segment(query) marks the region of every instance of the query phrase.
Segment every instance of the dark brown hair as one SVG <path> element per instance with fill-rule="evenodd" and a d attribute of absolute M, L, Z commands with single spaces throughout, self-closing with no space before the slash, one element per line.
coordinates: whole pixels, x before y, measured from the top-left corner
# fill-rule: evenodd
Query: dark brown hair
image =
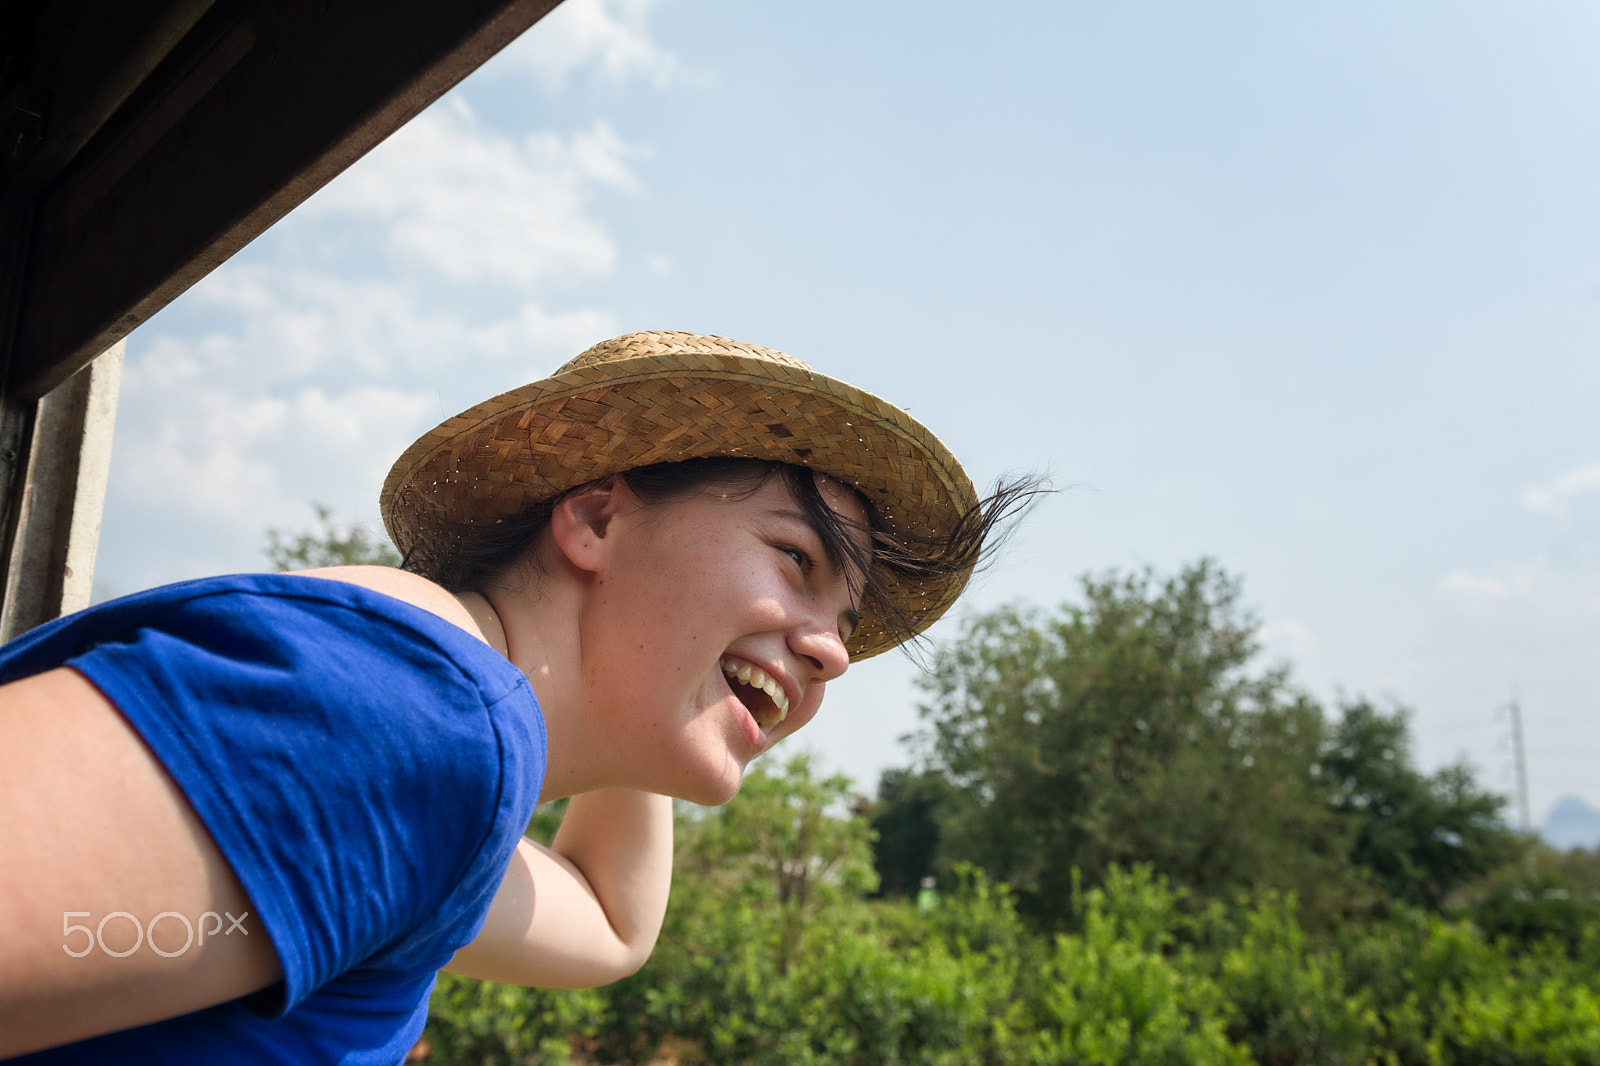
<path fill-rule="evenodd" d="M 885 630 L 897 644 L 912 640 L 928 623 L 927 612 L 904 607 L 893 595 L 893 587 L 942 589 L 965 574 L 983 568 L 1009 533 L 1013 519 L 1047 488 L 1039 477 L 1007 479 L 957 521 L 952 529 L 937 537 L 917 537 L 890 528 L 864 494 L 856 493 L 868 518 L 864 547 L 858 526 L 835 511 L 820 494 L 813 470 L 781 462 L 741 457 L 707 457 L 635 468 L 618 475 L 644 505 L 658 505 L 711 489 L 732 489 L 740 498 L 757 492 L 774 477 L 781 477 L 808 524 L 815 530 L 830 564 L 847 575 L 853 595 L 858 598 L 863 619 Z M 547 526 L 556 507 L 565 497 L 587 490 L 587 484 L 564 492 L 512 517 L 456 526 L 450 551 L 436 556 L 412 552 L 402 565 L 454 592 L 475 591 L 509 580 L 518 569 L 526 569 L 525 579 L 537 578 L 531 547 Z"/>

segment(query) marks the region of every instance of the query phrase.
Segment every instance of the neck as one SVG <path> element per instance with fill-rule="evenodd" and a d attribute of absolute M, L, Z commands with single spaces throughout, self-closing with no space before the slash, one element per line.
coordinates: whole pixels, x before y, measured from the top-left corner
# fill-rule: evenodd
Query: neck
<path fill-rule="evenodd" d="M 526 675 L 538 699 L 544 717 L 549 743 L 541 803 L 606 785 L 591 771 L 594 764 L 585 739 L 579 614 L 581 603 L 572 574 L 546 575 L 491 587 L 484 594 L 466 593 L 458 597 L 478 623 L 488 641 Z"/>

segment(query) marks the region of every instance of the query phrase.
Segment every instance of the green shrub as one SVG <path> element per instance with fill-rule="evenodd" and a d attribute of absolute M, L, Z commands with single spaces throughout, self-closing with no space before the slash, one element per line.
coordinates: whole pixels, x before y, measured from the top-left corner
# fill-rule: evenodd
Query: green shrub
<path fill-rule="evenodd" d="M 1565 1066 L 1600 1066 L 1600 972 L 1580 954 L 1575 958 L 1556 942 L 1524 947 L 1505 940 L 1492 942 L 1475 926 L 1412 910 L 1400 910 L 1387 921 L 1356 929 L 1343 939 L 1347 980 L 1374 1009 L 1374 1059 L 1396 1066 L 1513 1066 L 1538 1063 Z"/>
<path fill-rule="evenodd" d="M 669 1034 L 685 1039 L 684 1062 L 762 1066 L 895 1066 L 900 1063 L 963 1066 L 1005 1062 L 995 1052 L 995 1021 L 1005 1016 L 1016 979 L 1016 941 L 1005 941 L 1004 950 L 972 950 L 965 939 L 951 945 L 910 904 L 857 902 L 835 904 L 824 919 L 807 923 L 797 943 L 785 949 L 786 924 L 778 911 L 747 904 L 706 909 L 695 917 L 693 938 L 664 945 L 656 996 L 644 1006 L 662 1038 Z M 963 918 L 964 900 L 949 896 L 938 905 L 948 927 L 989 927 L 1005 921 L 990 913 Z M 992 899 L 978 905 L 993 913 Z"/>
<path fill-rule="evenodd" d="M 1111 867 L 1104 887 L 1078 893 L 1074 908 L 1082 934 L 1057 934 L 1053 958 L 1020 990 L 1030 1015 L 1027 1026 L 1013 1034 L 1016 1054 L 1010 1061 L 1036 1066 L 1079 1064 L 1086 1066 L 1203 1066 L 1250 1063 L 1246 1049 L 1230 1041 L 1225 1033 L 1227 1009 L 1221 990 L 1183 953 L 1169 959 L 1162 952 L 1172 944 L 1178 894 L 1142 866 L 1128 872 Z"/>
<path fill-rule="evenodd" d="M 1593 990 L 1556 977 L 1526 980 L 1522 974 L 1510 974 L 1511 980 L 1481 984 L 1447 997 L 1436 1046 L 1444 1063 L 1492 1066 L 1593 1066 L 1600 1063 L 1600 999 Z"/>
<path fill-rule="evenodd" d="M 1546 884 L 1520 889 L 1501 885 L 1479 903 L 1463 913 L 1490 938 L 1506 940 L 1519 947 L 1529 948 L 1544 942 L 1553 942 L 1575 958 L 1600 940 L 1600 903 L 1580 897 L 1558 886 Z"/>
<path fill-rule="evenodd" d="M 429 1066 L 565 1066 L 570 1060 L 574 1044 L 593 1039 L 599 1031 L 604 1011 L 604 998 L 595 990 L 539 990 L 475 980 L 441 972 L 432 997 L 429 1019 L 416 1053 Z"/>
<path fill-rule="evenodd" d="M 1218 982 L 1233 1008 L 1228 1030 L 1232 1038 L 1248 1045 L 1258 1062 L 1272 1066 L 1306 1063 L 1360 1066 L 1367 1058 L 1370 1032 L 1377 1026 L 1374 1014 L 1361 998 L 1347 995 L 1343 963 L 1338 953 L 1308 950 L 1293 897 L 1266 890 L 1236 918 L 1243 932 L 1236 945 L 1226 950 L 1217 962 Z"/>

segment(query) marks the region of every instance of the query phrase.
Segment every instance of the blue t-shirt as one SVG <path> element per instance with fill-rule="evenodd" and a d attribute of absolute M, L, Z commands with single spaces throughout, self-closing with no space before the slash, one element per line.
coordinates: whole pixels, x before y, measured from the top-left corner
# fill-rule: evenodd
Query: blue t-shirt
<path fill-rule="evenodd" d="M 133 725 L 184 793 L 238 877 L 282 964 L 284 980 L 259 994 L 184 1016 L 24 1057 L 28 1063 L 400 1063 L 421 1032 L 436 971 L 477 934 L 540 792 L 546 757 L 544 721 L 525 675 L 489 646 L 429 612 L 356 585 L 293 575 L 243 575 L 186 582 L 116 600 L 36 629 L 0 649 L 0 684 L 67 664 L 90 679 Z"/>

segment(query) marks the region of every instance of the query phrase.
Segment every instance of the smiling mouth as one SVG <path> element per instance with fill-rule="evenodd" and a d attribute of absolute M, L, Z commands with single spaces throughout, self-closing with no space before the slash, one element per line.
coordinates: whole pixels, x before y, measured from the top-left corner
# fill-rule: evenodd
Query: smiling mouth
<path fill-rule="evenodd" d="M 746 662 L 725 656 L 720 661 L 721 669 L 730 681 L 730 688 L 762 730 L 773 728 L 786 718 L 789 708 L 789 700 L 781 685 L 762 670 Z"/>

